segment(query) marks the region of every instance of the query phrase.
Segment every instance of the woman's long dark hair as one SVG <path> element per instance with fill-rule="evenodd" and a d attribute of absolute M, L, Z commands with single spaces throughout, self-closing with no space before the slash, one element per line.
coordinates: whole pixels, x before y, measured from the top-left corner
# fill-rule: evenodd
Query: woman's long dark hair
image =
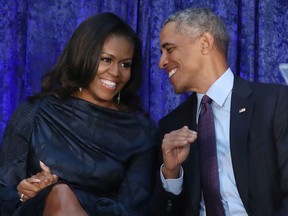
<path fill-rule="evenodd" d="M 74 93 L 81 87 L 88 87 L 94 78 L 97 72 L 104 44 L 107 38 L 112 35 L 119 36 L 123 36 L 132 42 L 134 46 L 131 71 L 131 77 L 129 81 L 121 92 L 121 104 L 126 107 L 133 110 L 138 109 L 139 104 L 138 91 L 141 85 L 142 71 L 142 58 L 141 41 L 131 27 L 116 15 L 112 13 L 101 13 L 93 16 L 81 23 L 74 33 L 66 46 L 54 68 L 43 76 L 41 87 L 41 92 L 29 98 L 31 100 L 48 95 L 55 95 L 62 99 L 66 99 Z M 116 100 L 116 95 L 114 99 Z"/>

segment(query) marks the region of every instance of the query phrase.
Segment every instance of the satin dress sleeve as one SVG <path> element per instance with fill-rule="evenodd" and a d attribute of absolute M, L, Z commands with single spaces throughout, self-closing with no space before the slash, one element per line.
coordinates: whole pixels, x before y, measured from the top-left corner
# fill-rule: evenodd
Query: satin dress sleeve
<path fill-rule="evenodd" d="M 29 152 L 29 146 L 30 138 L 33 126 L 33 121 L 35 113 L 37 108 L 37 104 L 33 104 L 28 102 L 25 102 L 19 106 L 13 114 L 8 123 L 6 127 L 0 147 L 1 147 L 0 156 L 0 215 L 4 216 L 7 215 L 12 215 L 12 213 L 20 204 L 19 196 L 17 192 L 16 187 L 22 179 L 27 177 L 26 169 L 27 171 L 27 164 Z"/>

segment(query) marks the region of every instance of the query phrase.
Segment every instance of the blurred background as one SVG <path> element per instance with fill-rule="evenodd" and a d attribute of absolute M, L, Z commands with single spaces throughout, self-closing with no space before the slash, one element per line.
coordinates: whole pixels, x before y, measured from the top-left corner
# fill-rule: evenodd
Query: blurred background
<path fill-rule="evenodd" d="M 1 139 L 6 124 L 15 108 L 29 96 L 39 91 L 42 75 L 53 66 L 63 48 L 75 29 L 83 20 L 96 13 L 107 12 L 113 12 L 129 23 L 142 40 L 144 61 L 143 70 L 143 83 L 140 93 L 144 108 L 156 122 L 175 107 L 189 95 L 175 95 L 166 74 L 158 68 L 158 61 L 160 57 L 159 44 L 159 34 L 161 26 L 167 16 L 181 9 L 192 7 L 207 7 L 220 16 L 224 21 L 230 35 L 230 44 L 228 56 L 229 64 L 233 72 L 248 80 L 257 82 L 285 84 L 285 80 L 281 74 L 279 67 L 279 63 L 288 63 L 288 0 L 207 0 L 203 1 L 195 0 L 45 0 L 0 0 L 0 137 Z"/>

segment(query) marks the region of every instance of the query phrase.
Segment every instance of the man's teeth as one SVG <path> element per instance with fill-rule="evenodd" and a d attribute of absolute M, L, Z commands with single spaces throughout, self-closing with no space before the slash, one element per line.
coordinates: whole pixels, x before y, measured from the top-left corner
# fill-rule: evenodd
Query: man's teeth
<path fill-rule="evenodd" d="M 101 80 L 103 84 L 104 84 L 112 88 L 115 88 L 116 84 L 117 83 L 107 80 Z"/>
<path fill-rule="evenodd" d="M 169 72 L 169 79 L 171 77 L 176 73 L 177 69 L 175 68 Z"/>

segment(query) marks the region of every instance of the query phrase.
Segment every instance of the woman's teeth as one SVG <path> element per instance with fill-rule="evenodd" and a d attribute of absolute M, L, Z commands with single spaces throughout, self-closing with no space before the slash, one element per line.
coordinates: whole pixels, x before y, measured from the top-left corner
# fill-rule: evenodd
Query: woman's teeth
<path fill-rule="evenodd" d="M 111 88 L 115 88 L 116 87 L 116 83 L 108 80 L 105 80 L 101 79 L 102 83 L 106 86 Z"/>

